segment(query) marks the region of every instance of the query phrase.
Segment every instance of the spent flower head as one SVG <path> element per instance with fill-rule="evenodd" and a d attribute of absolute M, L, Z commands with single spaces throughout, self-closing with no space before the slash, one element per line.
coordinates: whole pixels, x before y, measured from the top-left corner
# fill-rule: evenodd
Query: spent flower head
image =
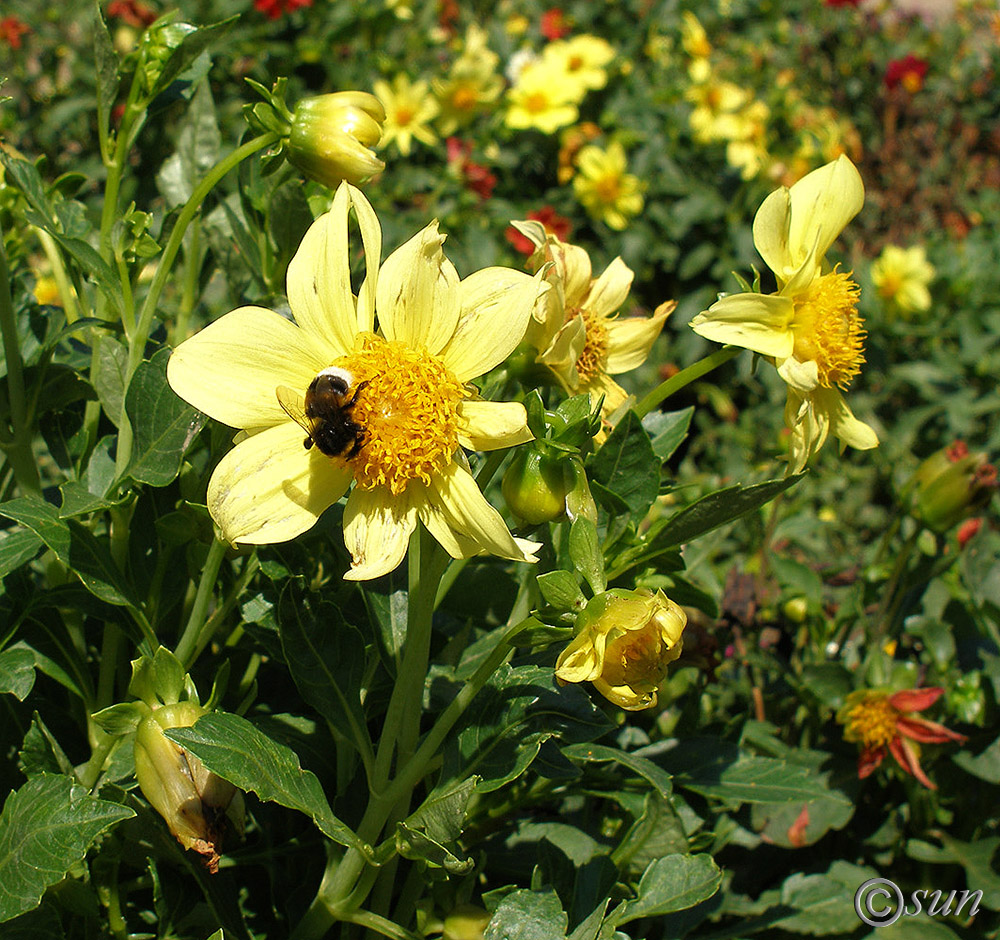
<path fill-rule="evenodd" d="M 208 509 L 230 543 L 260 544 L 290 540 L 305 531 L 354 484 L 344 511 L 344 537 L 354 563 L 345 578 L 372 579 L 395 569 L 419 520 L 454 558 L 486 552 L 514 560 L 534 561 L 535 544 L 515 539 L 478 488 L 459 449 L 505 448 L 531 439 L 523 404 L 480 400 L 469 382 L 503 361 L 523 338 L 540 285 L 535 277 L 503 267 L 484 268 L 461 281 L 442 249 L 444 238 L 433 221 L 380 264 L 381 230 L 373 209 L 358 190 L 344 182 L 337 191 L 331 210 L 311 225 L 288 269 L 287 294 L 295 324 L 267 309 L 246 306 L 223 316 L 177 348 L 170 359 L 167 377 L 177 394 L 217 420 L 243 430 L 235 446 L 217 466 L 208 485 Z M 351 286 L 348 214 L 353 205 L 365 250 L 366 275 L 356 298 Z"/>

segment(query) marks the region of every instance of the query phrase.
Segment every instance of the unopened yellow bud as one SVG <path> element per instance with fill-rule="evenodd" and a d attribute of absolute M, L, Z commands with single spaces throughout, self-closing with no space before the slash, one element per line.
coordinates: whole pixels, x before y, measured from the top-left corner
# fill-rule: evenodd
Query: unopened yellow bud
<path fill-rule="evenodd" d="M 464 904 L 455 908 L 445 919 L 443 927 L 442 940 L 483 940 L 491 915 L 483 909 L 474 905 Z"/>
<path fill-rule="evenodd" d="M 558 658 L 555 673 L 562 682 L 592 682 L 597 690 L 610 701 L 628 710 L 646 709 L 656 705 L 658 688 L 666 676 L 668 665 L 680 655 L 682 648 L 682 633 L 688 619 L 682 608 L 659 591 L 613 589 L 593 597 L 577 620 L 576 635 Z"/>
<path fill-rule="evenodd" d="M 237 831 L 242 830 L 243 808 L 242 794 L 231 784 L 207 770 L 201 761 L 165 736 L 165 729 L 192 726 L 207 711 L 193 702 L 187 701 L 157 708 L 137 728 L 134 745 L 136 776 L 143 795 L 165 820 L 171 832 L 185 849 L 192 849 L 206 857 L 206 866 L 213 872 L 218 868 L 220 846 L 228 818 Z"/>
<path fill-rule="evenodd" d="M 304 99 L 295 106 L 287 153 L 288 160 L 307 176 L 333 189 L 343 180 L 356 184 L 364 182 L 383 170 L 385 165 L 370 148 L 380 140 L 386 115 L 381 102 L 373 95 L 358 91 L 349 91 L 330 94 Z"/>

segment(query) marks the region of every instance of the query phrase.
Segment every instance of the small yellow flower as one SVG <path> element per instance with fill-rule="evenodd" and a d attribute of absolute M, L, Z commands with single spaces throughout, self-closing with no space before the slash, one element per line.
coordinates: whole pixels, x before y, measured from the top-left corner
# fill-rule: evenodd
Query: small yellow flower
<path fill-rule="evenodd" d="M 385 109 L 386 115 L 380 149 L 384 148 L 394 141 L 401 155 L 408 157 L 414 138 L 427 145 L 432 145 L 437 142 L 437 137 L 427 125 L 437 116 L 439 108 L 435 98 L 430 94 L 428 82 L 423 79 L 412 84 L 405 74 L 400 73 L 394 78 L 391 86 L 382 79 L 374 83 L 374 90 Z"/>
<path fill-rule="evenodd" d="M 872 266 L 871 276 L 878 293 L 886 302 L 893 312 L 897 312 L 907 319 L 913 314 L 929 310 L 931 305 L 929 286 L 935 275 L 935 270 L 928 260 L 923 246 L 918 245 L 905 249 L 892 245 L 887 245 Z"/>
<path fill-rule="evenodd" d="M 433 222 L 380 263 L 381 230 L 373 209 L 358 190 L 346 183 L 338 189 L 331 209 L 311 225 L 287 271 L 288 302 L 296 323 L 261 307 L 244 307 L 227 314 L 176 348 L 168 364 L 168 380 L 177 394 L 217 420 L 243 430 L 236 445 L 217 465 L 208 487 L 207 506 L 228 542 L 259 545 L 290 540 L 306 530 L 355 483 L 344 510 L 344 538 L 354 562 L 345 577 L 355 581 L 381 576 L 399 565 L 419 520 L 454 558 L 486 552 L 513 560 L 534 561 L 535 544 L 512 538 L 499 513 L 486 501 L 466 467 L 460 447 L 484 451 L 530 441 L 522 404 L 479 400 L 470 381 L 503 361 L 523 338 L 540 285 L 536 277 L 502 267 L 485 268 L 461 280 L 441 249 L 444 239 Z M 303 447 L 303 429 L 284 408 L 288 390 L 300 395 L 332 368 L 349 377 L 353 398 L 349 417 L 362 433 L 356 436 L 357 449 Z M 367 271 L 356 298 L 352 292 L 348 216 L 352 204 L 364 244 Z"/>
<path fill-rule="evenodd" d="M 728 141 L 739 137 L 739 113 L 749 104 L 751 97 L 749 92 L 730 82 L 716 79 L 708 75 L 704 80 L 689 87 L 685 93 L 686 99 L 694 106 L 688 120 L 696 141 L 700 143 L 710 143 L 714 141 Z"/>
<path fill-rule="evenodd" d="M 618 142 L 612 142 L 605 151 L 593 144 L 583 147 L 577 156 L 577 173 L 573 179 L 574 190 L 579 201 L 593 218 L 600 220 L 615 230 L 622 230 L 627 226 L 629 218 L 640 213 L 643 207 L 642 185 L 637 177 L 626 172 L 627 164 L 624 150 Z"/>
<path fill-rule="evenodd" d="M 765 102 L 755 100 L 736 115 L 731 129 L 732 135 L 727 146 L 727 163 L 740 171 L 743 179 L 748 180 L 759 174 L 768 161 L 768 151 L 766 146 L 767 122 L 770 112 Z"/>
<path fill-rule="evenodd" d="M 508 103 L 505 118 L 507 126 L 514 129 L 534 128 L 549 134 L 575 122 L 578 116 L 577 104 L 579 100 L 578 87 L 564 72 L 540 61 L 533 61 L 521 69 L 514 84 L 507 92 Z"/>
<path fill-rule="evenodd" d="M 594 35 L 582 34 L 569 39 L 550 42 L 542 51 L 542 62 L 556 71 L 564 74 L 566 80 L 578 86 L 579 99 L 582 99 L 586 91 L 603 88 L 607 81 L 606 66 L 614 59 L 615 53 L 613 47 L 605 40 Z"/>
<path fill-rule="evenodd" d="M 567 683 L 591 682 L 606 699 L 627 710 L 641 710 L 656 706 L 658 688 L 665 678 L 668 665 L 676 660 L 682 651 L 682 634 L 687 618 L 682 608 L 659 591 L 612 589 L 593 598 L 578 617 L 575 636 L 558 658 L 555 673 L 558 679 Z"/>
<path fill-rule="evenodd" d="M 693 12 L 685 11 L 682 15 L 681 31 L 683 48 L 687 54 L 693 58 L 706 59 L 712 54 L 712 47 L 704 28 Z"/>
<path fill-rule="evenodd" d="M 768 295 L 751 292 L 728 295 L 691 320 L 692 329 L 710 340 L 745 347 L 771 359 L 788 387 L 785 419 L 791 430 L 789 472 L 799 472 L 832 432 L 843 444 L 864 450 L 879 445 L 876 433 L 855 417 L 840 393 L 861 370 L 865 332 L 857 307 L 859 288 L 849 275 L 824 265 L 826 250 L 863 205 L 865 188 L 853 163 L 843 156 L 800 179 L 791 189 L 782 187 L 764 200 L 753 223 L 754 244 L 777 279 L 779 291 Z"/>
<path fill-rule="evenodd" d="M 544 277 L 551 288 L 538 300 L 526 338 L 539 352 L 537 361 L 548 366 L 569 394 L 588 393 L 594 407 L 603 396 L 602 413 L 606 418 L 626 402 L 628 394 L 610 377 L 638 367 L 645 361 L 666 319 L 677 305 L 672 301 L 661 304 L 651 317 L 618 318 L 618 312 L 628 297 L 634 273 L 620 258 L 616 258 L 599 277 L 593 278 L 590 258 L 584 249 L 561 241 L 536 221 L 518 221 L 513 225 L 536 245 L 536 249 L 529 262 L 536 271 L 549 264 Z"/>
<path fill-rule="evenodd" d="M 453 63 L 446 79 L 436 78 L 432 80 L 432 87 L 440 108 L 438 126 L 442 135 L 449 135 L 468 123 L 499 99 L 503 89 L 503 80 L 496 70 L 500 57 L 488 48 L 486 31 L 472 23 L 467 32 L 462 53 Z"/>
<path fill-rule="evenodd" d="M 41 305 L 62 306 L 62 301 L 57 282 L 52 276 L 37 276 L 33 292 L 36 302 Z"/>

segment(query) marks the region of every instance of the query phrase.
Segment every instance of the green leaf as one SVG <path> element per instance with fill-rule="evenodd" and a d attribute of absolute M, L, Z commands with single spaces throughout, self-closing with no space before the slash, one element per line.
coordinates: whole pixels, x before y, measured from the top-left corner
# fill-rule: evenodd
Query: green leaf
<path fill-rule="evenodd" d="M 722 525 L 729 523 L 769 502 L 773 498 L 799 481 L 803 474 L 782 479 L 744 486 L 739 484 L 708 494 L 667 519 L 654 530 L 657 543 L 668 542 L 675 545 L 684 544 Z"/>
<path fill-rule="evenodd" d="M 591 761 L 600 762 L 613 761 L 630 770 L 647 780 L 652 785 L 662 798 L 668 799 L 672 792 L 672 785 L 670 775 L 648 759 L 609 746 L 587 743 L 566 746 L 562 750 L 564 755 L 573 761 Z"/>
<path fill-rule="evenodd" d="M 474 777 L 432 792 L 423 803 L 407 820 L 410 827 L 422 829 L 432 838 L 442 842 L 456 841 L 461 835 L 466 811 L 476 787 L 477 779 Z"/>
<path fill-rule="evenodd" d="M 42 547 L 44 542 L 37 534 L 30 530 L 24 529 L 4 532 L 0 533 L 0 580 L 34 558 Z"/>
<path fill-rule="evenodd" d="M 575 868 L 580 868 L 599 855 L 607 855 L 608 848 L 580 829 L 567 823 L 551 822 L 533 822 L 528 820 L 521 823 L 516 833 L 505 840 L 506 847 L 510 847 L 523 843 L 537 843 L 544 840 L 559 849 L 573 864 Z"/>
<path fill-rule="evenodd" d="M 554 570 L 538 576 L 537 581 L 542 597 L 548 605 L 560 610 L 582 609 L 587 600 L 581 591 L 576 577 L 568 571 Z"/>
<path fill-rule="evenodd" d="M 89 243 L 79 238 L 67 236 L 55 228 L 42 217 L 29 213 L 28 220 L 45 228 L 65 252 L 72 256 L 83 273 L 90 276 L 114 308 L 116 312 L 120 315 L 124 305 L 121 283 L 116 273 L 112 268 Z"/>
<path fill-rule="evenodd" d="M 1000 876 L 995 873 L 992 867 L 992 859 L 1000 843 L 1000 837 L 981 838 L 974 842 L 963 842 L 942 832 L 939 837 L 944 845 L 940 848 L 930 843 L 912 839 L 906 844 L 907 855 L 916 860 L 938 864 L 958 864 L 964 868 L 969 891 L 979 890 L 983 892 L 982 905 L 994 911 L 1000 910 Z"/>
<path fill-rule="evenodd" d="M 107 500 L 89 491 L 86 486 L 79 482 L 73 481 L 67 481 L 60 485 L 60 493 L 63 498 L 58 512 L 61 519 L 65 519 L 87 514 L 107 508 L 111 505 Z"/>
<path fill-rule="evenodd" d="M 630 410 L 617 424 L 601 448 L 592 458 L 587 468 L 588 477 L 624 502 L 634 516 L 643 516 L 657 496 L 659 487 L 660 461 L 654 452 L 648 435 L 636 413 Z"/>
<path fill-rule="evenodd" d="M 255 792 L 262 801 L 272 801 L 310 816 L 322 833 L 339 844 L 356 848 L 368 855 L 371 851 L 355 834 L 334 815 L 316 775 L 301 768 L 298 756 L 288 748 L 273 741 L 245 719 L 236 715 L 217 712 L 202 716 L 193 727 L 169 729 L 167 736 L 197 756 L 209 770 L 243 790 Z"/>
<path fill-rule="evenodd" d="M 675 412 L 651 412 L 641 422 L 650 435 L 652 449 L 661 462 L 669 459 L 687 436 L 689 427 L 694 413 L 694 406 Z"/>
<path fill-rule="evenodd" d="M 113 605 L 136 605 L 104 541 L 100 541 L 86 528 L 74 520 L 63 520 L 52 505 L 37 497 L 28 496 L 0 503 L 0 514 L 13 519 L 32 531 L 49 547 L 66 566 L 72 570 L 95 596 Z"/>
<path fill-rule="evenodd" d="M 646 792 L 642 805 L 642 810 L 612 853 L 615 864 L 630 871 L 642 871 L 655 859 L 676 853 L 687 854 L 690 846 L 682 822 L 670 800 L 661 798 L 656 792 Z"/>
<path fill-rule="evenodd" d="M 637 898 L 626 903 L 617 925 L 641 918 L 656 916 L 689 908 L 714 895 L 721 884 L 722 873 L 710 855 L 687 855 L 676 854 L 653 860 L 644 872 L 637 890 Z"/>
<path fill-rule="evenodd" d="M 32 779 L 8 797 L 0 815 L 0 923 L 38 906 L 46 888 L 62 880 L 70 868 L 82 860 L 94 840 L 117 822 L 135 815 L 134 811 L 118 804 L 94 798 L 67 776 L 42 775 Z"/>
<path fill-rule="evenodd" d="M 484 940 L 564 940 L 568 926 L 568 919 L 556 893 L 551 889 L 545 892 L 538 892 L 527 890 L 516 890 L 507 895 L 496 908 L 486 929 Z"/>
<path fill-rule="evenodd" d="M 865 881 L 878 876 L 872 869 L 837 860 L 831 865 L 827 873 L 806 875 L 801 873 L 794 874 L 784 881 L 780 895 L 780 903 L 796 909 L 796 913 L 777 922 L 783 930 L 812 935 L 845 935 L 857 930 L 859 920 L 851 900 L 857 890 Z"/>
<path fill-rule="evenodd" d="M 864 936 L 861 940 L 964 940 L 961 936 L 945 924 L 925 917 L 914 918 L 904 916 L 892 924 L 888 924 Z"/>
<path fill-rule="evenodd" d="M 125 405 L 134 436 L 132 458 L 126 473 L 134 480 L 157 486 L 166 486 L 175 479 L 180 471 L 185 452 L 204 425 L 205 417 L 179 398 L 169 386 L 166 376 L 167 363 L 172 352 L 168 349 L 161 349 L 151 360 L 142 362 L 134 374 L 127 393 Z"/>
<path fill-rule="evenodd" d="M 963 750 L 958 751 L 952 755 L 952 761 L 967 772 L 981 779 L 994 784 L 1000 783 L 1000 736 L 978 755 L 973 755 Z"/>
<path fill-rule="evenodd" d="M 278 606 L 278 620 L 284 658 L 303 698 L 324 718 L 352 741 L 360 753 L 371 756 L 372 747 L 361 699 L 365 668 L 365 642 L 360 632 L 345 621 L 339 609 L 331 603 L 322 601 L 314 603 L 299 591 L 293 583 L 283 589 Z"/>
<path fill-rule="evenodd" d="M 470 858 L 459 858 L 451 850 L 422 831 L 411 827 L 401 821 L 396 827 L 395 842 L 397 850 L 404 858 L 424 861 L 430 864 L 444 869 L 451 874 L 459 875 L 466 874 L 474 868 L 476 862 Z"/>
<path fill-rule="evenodd" d="M 221 144 L 221 138 L 209 82 L 201 80 L 189 105 L 177 137 L 177 150 L 164 164 L 157 176 L 157 185 L 170 207 L 180 206 L 186 203 L 204 176 L 217 161 Z"/>
<path fill-rule="evenodd" d="M 105 413 L 115 427 L 120 427 L 122 409 L 125 393 L 125 386 L 128 364 L 128 350 L 123 344 L 114 338 L 105 334 L 98 337 L 95 346 L 95 355 L 92 376 L 92 383 Z"/>
<path fill-rule="evenodd" d="M 569 536 L 569 554 L 574 566 L 586 580 L 594 595 L 603 593 L 607 586 L 604 568 L 604 561 L 595 524 L 586 518 L 578 517 L 571 525 Z"/>
<path fill-rule="evenodd" d="M 35 677 L 35 657 L 29 649 L 15 647 L 0 652 L 0 694 L 5 693 L 13 694 L 19 701 L 24 701 L 34 685 Z"/>
<path fill-rule="evenodd" d="M 239 18 L 238 14 L 227 19 L 195 29 L 187 34 L 176 47 L 172 49 L 168 58 L 161 69 L 148 95 L 151 100 L 163 91 L 205 51 L 211 44 L 226 34 Z"/>
<path fill-rule="evenodd" d="M 95 2 L 95 58 L 97 78 L 97 109 L 99 132 L 102 139 L 107 136 L 111 111 L 116 98 L 119 82 L 118 72 L 119 60 L 101 12 L 100 4 Z"/>

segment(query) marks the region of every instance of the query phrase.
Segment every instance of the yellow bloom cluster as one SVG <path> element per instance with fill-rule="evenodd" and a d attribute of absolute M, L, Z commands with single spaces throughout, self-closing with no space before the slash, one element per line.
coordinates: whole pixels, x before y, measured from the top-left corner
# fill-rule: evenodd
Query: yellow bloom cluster
<path fill-rule="evenodd" d="M 487 32 L 475 24 L 471 24 L 467 32 L 461 53 L 453 62 L 445 79 L 437 78 L 432 80 L 433 92 L 439 106 L 438 127 L 442 135 L 451 135 L 459 128 L 465 126 L 499 99 L 503 89 L 503 78 L 496 72 L 500 57 L 487 47 Z"/>

